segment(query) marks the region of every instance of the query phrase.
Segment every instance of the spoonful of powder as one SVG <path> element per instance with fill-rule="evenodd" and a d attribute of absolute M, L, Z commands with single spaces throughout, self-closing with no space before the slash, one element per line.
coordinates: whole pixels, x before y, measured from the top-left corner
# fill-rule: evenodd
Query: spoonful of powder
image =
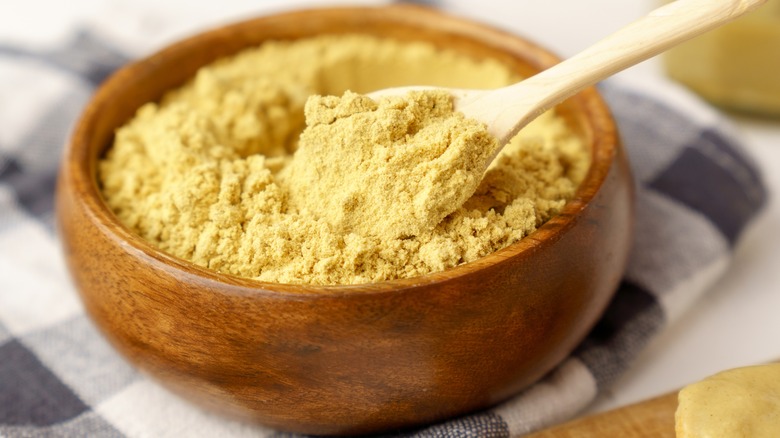
<path fill-rule="evenodd" d="M 392 239 L 410 237 L 431 229 L 468 200 L 477 189 L 486 168 L 499 146 L 496 138 L 489 134 L 484 124 L 467 118 L 454 110 L 451 94 L 445 90 L 414 91 L 402 96 L 388 96 L 373 100 L 366 96 L 347 91 L 343 96 L 312 96 L 305 105 L 306 128 L 300 138 L 300 143 L 292 163 L 285 171 L 290 182 L 290 204 L 301 212 L 322 218 L 343 233 L 355 233 Z"/>

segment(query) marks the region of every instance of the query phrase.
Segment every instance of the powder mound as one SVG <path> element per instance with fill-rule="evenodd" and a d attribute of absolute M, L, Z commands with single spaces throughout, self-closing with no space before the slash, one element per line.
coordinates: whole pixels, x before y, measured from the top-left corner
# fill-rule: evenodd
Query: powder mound
<path fill-rule="evenodd" d="M 313 96 L 305 105 L 306 126 L 287 176 L 291 204 L 303 214 L 323 219 L 341 233 L 354 233 L 386 239 L 407 238 L 430 230 L 469 199 L 479 184 L 488 160 L 497 146 L 496 140 L 487 133 L 485 126 L 453 111 L 452 98 L 445 90 L 411 92 L 408 96 L 385 97 L 376 102 L 366 96 L 348 92 L 341 97 Z"/>
<path fill-rule="evenodd" d="M 421 42 L 402 42 L 363 35 L 330 35 L 291 41 L 272 41 L 203 67 L 190 82 L 139 109 L 134 118 L 116 132 L 114 143 L 99 164 L 98 176 L 106 202 L 124 225 L 164 252 L 218 272 L 271 282 L 306 284 L 358 284 L 419 276 L 474 261 L 523 238 L 561 210 L 587 172 L 590 157 L 581 141 L 554 112 L 548 112 L 529 125 L 505 148 L 479 181 L 463 173 L 445 171 L 459 146 L 469 141 L 487 141 L 476 126 L 451 113 L 449 98 L 434 93 L 377 102 L 345 91 L 364 93 L 377 89 L 421 83 L 458 88 L 494 88 L 519 80 L 508 67 L 494 60 L 477 60 Z M 357 136 L 373 139 L 354 153 L 355 143 L 340 130 L 339 125 L 355 128 Z M 405 202 L 388 202 L 386 194 L 395 191 L 406 195 Z M 367 211 L 350 211 L 357 199 Z M 447 127 L 431 129 L 425 120 Z M 353 161 L 341 163 L 334 158 L 342 155 Z M 306 101 L 312 94 L 343 97 L 319 97 Z"/>

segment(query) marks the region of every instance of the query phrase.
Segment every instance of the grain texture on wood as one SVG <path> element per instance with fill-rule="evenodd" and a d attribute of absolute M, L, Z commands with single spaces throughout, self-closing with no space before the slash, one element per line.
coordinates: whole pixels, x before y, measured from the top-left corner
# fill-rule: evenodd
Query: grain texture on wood
<path fill-rule="evenodd" d="M 102 198 L 96 176 L 97 161 L 110 145 L 115 129 L 127 121 L 142 104 L 158 99 L 168 90 L 185 82 L 204 64 L 271 39 L 292 39 L 329 33 L 364 33 L 405 40 L 422 40 L 478 58 L 495 58 L 525 76 L 559 62 L 550 52 L 516 36 L 420 7 L 398 5 L 389 7 L 328 9 L 294 12 L 255 19 L 199 34 L 123 68 L 101 86 L 80 117 L 66 150 L 58 182 L 57 215 L 68 266 L 88 313 L 107 338 L 132 364 L 182 396 L 204 407 L 283 430 L 317 434 L 354 434 L 392 430 L 428 423 L 490 406 L 516 393 L 547 373 L 576 347 L 601 315 L 621 279 L 630 246 L 633 216 L 631 176 L 610 112 L 594 88 L 585 90 L 556 109 L 592 150 L 592 166 L 581 187 L 562 212 L 525 239 L 480 260 L 426 276 L 374 284 L 320 287 L 266 283 L 220 274 L 163 253 L 121 225 Z"/>
<path fill-rule="evenodd" d="M 606 412 L 582 418 L 545 430 L 527 436 L 527 438 L 589 438 L 593 437 L 610 438 L 675 438 L 675 431 L 674 416 L 677 406 L 677 394 L 676 392 Z"/>

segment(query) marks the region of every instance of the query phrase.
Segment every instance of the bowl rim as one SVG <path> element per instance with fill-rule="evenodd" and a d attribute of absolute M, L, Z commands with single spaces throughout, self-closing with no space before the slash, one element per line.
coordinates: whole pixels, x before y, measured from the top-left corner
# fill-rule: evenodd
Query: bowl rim
<path fill-rule="evenodd" d="M 485 268 L 499 265 L 510 259 L 529 256 L 561 239 L 578 221 L 582 213 L 596 196 L 609 175 L 620 146 L 615 123 L 605 102 L 594 87 L 589 87 L 571 98 L 580 100 L 592 131 L 591 162 L 588 171 L 573 196 L 559 213 L 520 240 L 474 261 L 424 275 L 369 283 L 338 285 L 321 285 L 268 282 L 215 271 L 167 253 L 148 242 L 122 223 L 104 200 L 97 178 L 97 157 L 90 157 L 88 139 L 100 116 L 100 108 L 110 102 L 114 94 L 120 90 L 125 80 L 137 72 L 153 67 L 161 58 L 187 49 L 201 41 L 215 38 L 226 30 L 260 25 L 267 20 L 277 20 L 300 14 L 367 12 L 392 12 L 402 15 L 414 14 L 414 18 L 404 17 L 405 23 L 431 23 L 428 28 L 438 32 L 449 30 L 453 25 L 464 26 L 480 35 L 522 44 L 538 58 L 534 61 L 545 68 L 559 61 L 558 57 L 526 37 L 420 5 L 393 4 L 383 6 L 315 7 L 263 15 L 199 32 L 167 45 L 151 54 L 130 62 L 112 74 L 94 93 L 80 115 L 65 148 L 61 178 L 67 178 L 82 196 L 80 201 L 85 214 L 101 233 L 158 270 L 182 281 L 194 279 L 215 292 L 240 295 L 263 294 L 282 297 L 319 298 L 355 295 L 365 296 L 390 293 L 448 282 L 454 279 L 472 275 Z M 470 34 L 464 36 L 484 46 L 486 41 L 478 41 Z"/>

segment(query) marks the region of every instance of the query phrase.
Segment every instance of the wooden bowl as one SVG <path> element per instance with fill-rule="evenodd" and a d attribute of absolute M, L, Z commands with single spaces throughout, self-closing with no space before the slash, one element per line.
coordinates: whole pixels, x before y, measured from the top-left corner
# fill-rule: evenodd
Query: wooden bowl
<path fill-rule="evenodd" d="M 475 56 L 497 58 L 523 74 L 530 74 L 558 62 L 549 52 L 519 37 L 421 7 L 392 5 L 388 7 L 311 10 L 258 18 L 194 36 L 120 70 L 99 89 L 80 118 L 68 146 L 61 169 L 57 197 L 57 214 L 68 265 L 89 314 L 108 339 L 131 363 L 167 387 L 202 406 L 287 431 L 323 434 L 357 434 L 417 426 L 493 405 L 517 393 L 547 373 L 576 347 L 598 319 L 621 280 L 629 247 L 632 218 L 632 186 L 629 170 L 607 107 L 593 88 L 568 100 L 558 109 L 592 149 L 592 167 L 574 199 L 555 217 L 527 238 L 480 260 L 427 276 L 365 285 L 327 287 L 271 284 L 219 274 L 163 253 L 123 226 L 103 201 L 96 176 L 96 162 L 111 143 L 114 130 L 128 120 L 142 103 L 159 99 L 166 90 L 180 85 L 206 63 L 270 39 L 291 39 L 325 33 L 359 32 L 405 39 L 421 39 Z"/>

